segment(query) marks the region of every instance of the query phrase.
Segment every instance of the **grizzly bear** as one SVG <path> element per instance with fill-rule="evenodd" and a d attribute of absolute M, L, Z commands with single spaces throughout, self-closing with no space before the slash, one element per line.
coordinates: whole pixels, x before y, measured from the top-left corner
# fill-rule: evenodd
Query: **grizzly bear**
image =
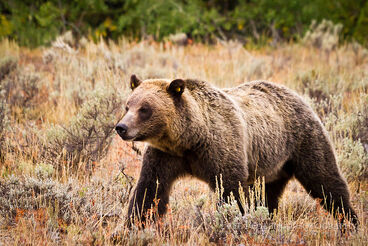
<path fill-rule="evenodd" d="M 244 210 L 240 202 L 239 188 L 247 191 L 257 177 L 265 177 L 266 202 L 270 212 L 278 208 L 278 201 L 286 185 L 291 178 L 295 177 L 313 198 L 319 198 L 325 209 L 347 217 L 357 227 L 359 222 L 350 202 L 347 184 L 340 174 L 332 144 L 321 122 L 311 108 L 294 92 L 284 86 L 264 81 L 253 81 L 228 89 L 219 89 L 203 81 L 187 79 L 152 79 L 141 81 L 133 74 L 129 85 L 133 91 L 126 103 L 126 111 L 120 123 L 116 126 L 116 130 L 123 140 L 132 141 L 143 141 L 147 143 L 143 158 L 143 163 L 139 179 L 130 201 L 128 211 L 129 218 L 145 218 L 145 211 L 156 204 L 159 216 L 167 211 L 170 190 L 175 180 L 183 176 L 190 175 L 208 183 L 213 191 L 216 187 L 216 180 L 222 175 L 223 197 L 228 197 L 232 192 L 243 214 Z"/>

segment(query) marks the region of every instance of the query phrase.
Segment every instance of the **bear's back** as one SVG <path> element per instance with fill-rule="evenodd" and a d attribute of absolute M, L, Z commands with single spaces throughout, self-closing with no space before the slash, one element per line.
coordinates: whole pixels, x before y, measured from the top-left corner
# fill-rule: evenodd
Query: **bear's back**
<path fill-rule="evenodd" d="M 298 152 L 298 147 L 304 140 L 311 131 L 321 134 L 325 134 L 322 126 L 318 118 L 314 113 L 310 106 L 307 105 L 301 97 L 291 90 L 281 85 L 265 81 L 252 81 L 233 88 L 222 90 L 226 93 L 233 99 L 243 113 L 244 120 L 247 126 L 245 130 L 249 137 L 248 141 L 249 146 L 248 151 L 249 163 L 258 163 L 257 173 L 266 176 L 266 179 L 271 180 L 277 176 L 277 172 L 281 167 L 294 153 Z M 249 165 L 249 174 L 255 172 L 256 166 Z M 269 172 L 274 169 L 275 173 Z"/>
<path fill-rule="evenodd" d="M 222 90 L 235 100 L 245 113 L 245 115 L 261 114 L 264 118 L 274 119 L 281 118 L 282 123 L 293 123 L 294 128 L 295 124 L 320 121 L 309 105 L 294 91 L 282 85 L 266 81 L 252 81 L 250 82 L 244 83 L 236 87 Z"/>

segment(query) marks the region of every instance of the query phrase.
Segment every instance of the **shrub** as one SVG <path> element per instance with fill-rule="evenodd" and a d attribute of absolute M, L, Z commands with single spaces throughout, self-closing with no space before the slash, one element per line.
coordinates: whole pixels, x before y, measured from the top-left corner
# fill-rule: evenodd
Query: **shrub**
<path fill-rule="evenodd" d="M 351 112 L 346 112 L 343 107 L 343 96 L 341 95 L 331 96 L 325 100 L 314 103 L 315 107 L 331 136 L 334 142 L 337 152 L 338 162 L 348 181 L 359 180 L 363 180 L 368 178 L 368 126 L 368 111 L 366 107 L 368 100 L 368 94 L 362 93 L 351 106 Z"/>
<path fill-rule="evenodd" d="M 366 106 L 368 103 L 368 94 L 361 94 L 360 107 L 358 112 L 357 113 L 358 117 L 356 124 L 356 130 L 353 135 L 353 139 L 356 140 L 360 140 L 363 146 L 366 153 L 368 154 L 368 109 Z"/>
<path fill-rule="evenodd" d="M 247 81 L 248 81 L 260 79 L 265 79 L 269 78 L 270 75 L 272 75 L 272 70 L 271 72 L 269 61 L 266 61 L 268 60 L 264 58 L 260 58 L 253 57 L 250 61 L 244 64 L 241 69 L 244 73 L 244 78 L 245 76 Z"/>
<path fill-rule="evenodd" d="M 138 245 L 143 246 L 152 244 L 156 236 L 157 231 L 154 228 L 150 227 L 151 228 L 146 228 L 142 230 L 138 230 L 133 232 L 134 233 L 130 233 L 128 240 L 127 245 L 131 246 Z"/>
<path fill-rule="evenodd" d="M 0 162 L 2 162 L 4 157 L 6 144 L 5 143 L 6 136 L 7 132 L 6 132 L 9 125 L 9 120 L 8 116 L 9 112 L 9 107 L 6 98 L 6 92 L 4 88 L 3 81 L 3 80 L 11 71 L 15 69 L 16 65 L 16 63 L 15 59 L 7 57 L 0 59 Z"/>
<path fill-rule="evenodd" d="M 313 20 L 308 31 L 306 33 L 303 39 L 303 42 L 309 45 L 311 45 L 319 49 L 329 52 L 336 48 L 339 43 L 339 37 L 343 26 L 340 24 L 335 25 L 332 21 L 326 20 L 322 20 L 322 22 L 318 24 L 315 20 Z"/>
<path fill-rule="evenodd" d="M 338 160 L 347 180 L 350 181 L 356 180 L 360 181 L 368 179 L 368 155 L 359 139 L 356 141 L 348 137 L 343 139 L 336 144 L 339 150 L 340 150 L 338 156 Z"/>
<path fill-rule="evenodd" d="M 298 74 L 295 79 L 295 82 L 298 88 L 298 90 L 308 95 L 309 97 L 314 98 L 319 102 L 327 99 L 328 97 L 329 92 L 330 92 L 327 84 L 327 79 L 322 77 L 318 72 L 314 70 L 310 70 L 310 71 L 303 72 Z"/>
<path fill-rule="evenodd" d="M 0 60 L 0 81 L 4 79 L 10 72 L 17 68 L 17 60 L 15 58 L 11 57 L 5 57 Z"/>
<path fill-rule="evenodd" d="M 55 171 L 53 166 L 49 164 L 41 163 L 37 165 L 36 165 L 35 169 L 35 173 L 38 178 L 41 179 L 51 178 Z"/>
<path fill-rule="evenodd" d="M 241 242 L 245 232 L 250 237 L 260 237 L 262 241 L 274 240 L 271 229 L 275 227 L 275 221 L 271 220 L 269 216 L 268 208 L 261 206 L 257 206 L 256 209 L 247 210 L 244 216 L 240 214 L 237 202 L 233 200 L 229 203 L 224 204 L 217 209 L 217 211 L 204 214 L 203 225 L 205 232 L 209 237 L 210 241 L 218 243 L 221 242 L 226 242 L 227 239 L 231 239 L 238 243 Z"/>
<path fill-rule="evenodd" d="M 168 53 L 157 52 L 152 46 L 148 48 L 143 46 L 138 46 L 126 51 L 122 54 L 113 54 L 108 51 L 104 51 L 105 56 L 114 68 L 117 68 L 126 73 L 128 73 L 133 70 L 135 73 L 140 75 L 140 77 L 144 79 L 149 78 L 155 78 L 172 77 L 177 71 L 180 65 L 176 57 Z"/>
<path fill-rule="evenodd" d="M 56 219 L 60 219 L 64 223 L 68 224 L 72 222 L 77 224 L 86 222 L 86 217 L 91 225 L 98 222 L 99 220 L 103 221 L 111 217 L 119 217 L 123 207 L 127 201 L 131 187 L 130 182 L 121 183 L 124 176 L 110 180 L 94 180 L 89 184 L 81 186 L 75 180 L 71 179 L 65 184 L 46 178 L 20 177 L 11 176 L 6 179 L 0 179 L 0 218 L 5 219 L 8 224 L 14 222 L 20 211 L 30 211 L 45 208 L 49 209 L 49 213 L 55 213 Z"/>
<path fill-rule="evenodd" d="M 204 220 L 205 220 L 205 227 L 208 231 L 209 236 L 211 241 L 218 242 L 221 240 L 226 240 L 226 237 L 229 233 L 235 236 L 239 235 L 242 228 L 243 223 L 243 219 L 238 208 L 236 201 L 232 201 L 231 203 L 225 203 L 221 206 L 212 214 L 207 215 Z"/>
<path fill-rule="evenodd" d="M 92 170 L 93 162 L 98 160 L 106 154 L 111 143 L 115 125 L 118 121 L 117 116 L 121 111 L 122 99 L 113 89 L 98 88 L 90 94 L 78 113 L 75 117 L 73 117 L 67 126 L 63 126 L 57 125 L 52 127 L 47 131 L 45 141 L 45 149 L 43 156 L 48 163 L 55 165 L 58 170 L 69 167 L 64 165 L 66 163 L 73 169 L 77 168 L 79 163 L 84 162 L 86 170 Z"/>
<path fill-rule="evenodd" d="M 8 113 L 9 111 L 8 106 L 4 97 L 4 91 L 3 91 L 0 86 L 0 163 L 2 162 L 5 154 L 6 149 L 5 151 L 6 144 L 5 144 L 7 129 L 9 126 Z"/>
<path fill-rule="evenodd" d="M 17 61 L 13 58 L 5 58 L 0 64 L 0 85 L 3 90 L 4 96 L 15 119 L 19 121 L 22 121 L 26 119 L 38 119 L 41 117 L 41 113 L 36 110 L 33 112 L 36 107 L 48 100 L 48 92 L 46 87 L 42 87 L 40 76 L 38 73 L 34 72 L 33 66 L 26 67 L 17 65 Z"/>
<path fill-rule="evenodd" d="M 353 51 L 354 55 L 354 59 L 355 65 L 364 64 L 368 57 L 368 49 L 364 48 L 362 45 L 355 41 L 354 42 L 348 43 L 346 47 L 349 49 Z"/>
<path fill-rule="evenodd" d="M 7 96 L 8 103 L 14 106 L 18 106 L 22 108 L 29 108 L 39 104 L 41 100 L 38 100 L 40 96 L 40 77 L 38 74 L 23 67 L 19 67 L 3 81 L 4 88 L 6 92 Z"/>
<path fill-rule="evenodd" d="M 210 240 L 217 243 L 226 241 L 228 237 L 237 242 L 241 242 L 242 233 L 246 232 L 250 236 L 260 236 L 265 237 L 264 232 L 269 230 L 272 225 L 272 222 L 267 208 L 264 206 L 265 202 L 265 180 L 258 178 L 254 185 L 250 189 L 248 193 L 249 200 L 245 200 L 245 192 L 240 188 L 240 198 L 246 213 L 242 216 L 239 209 L 238 204 L 233 195 L 227 198 L 228 203 L 221 202 L 216 211 L 202 215 L 199 210 L 203 205 L 203 201 L 199 201 L 197 205 L 196 204 L 197 216 L 195 222 L 198 226 L 198 220 L 201 220 L 206 234 L 209 236 Z M 221 176 L 218 185 L 217 183 L 216 194 L 218 199 L 222 196 L 223 190 Z"/>

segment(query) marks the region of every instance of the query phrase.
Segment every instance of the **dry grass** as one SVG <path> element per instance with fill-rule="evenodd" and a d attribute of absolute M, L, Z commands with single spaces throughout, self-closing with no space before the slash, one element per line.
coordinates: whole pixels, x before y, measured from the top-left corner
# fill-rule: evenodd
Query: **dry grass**
<path fill-rule="evenodd" d="M 107 245 L 116 243 L 124 245 L 171 244 L 205 245 L 210 243 L 251 245 L 282 244 L 311 244 L 315 245 L 368 244 L 368 153 L 368 52 L 355 44 L 346 44 L 327 53 L 322 50 L 297 44 L 291 44 L 257 50 L 246 50 L 238 43 L 232 42 L 211 46 L 197 44 L 186 47 L 177 47 L 159 43 L 131 43 L 121 40 L 118 44 L 88 43 L 78 51 L 63 44 L 55 47 L 32 50 L 21 48 L 6 39 L 0 43 L 0 56 L 7 60 L 2 61 L 0 84 L 0 133 L 0 244 L 18 245 L 89 244 Z M 349 231 L 341 236 L 335 220 L 310 198 L 296 181 L 291 182 L 283 196 L 278 214 L 271 219 L 263 207 L 249 211 L 242 217 L 236 207 L 230 204 L 216 210 L 216 194 L 211 193 L 205 183 L 189 178 L 179 180 L 173 190 L 168 214 L 157 223 L 151 224 L 144 230 L 126 228 L 124 222 L 129 192 L 139 174 L 141 158 L 130 143 L 123 142 L 111 130 L 121 113 L 119 101 L 124 101 L 128 93 L 127 82 L 132 72 L 143 78 L 161 77 L 176 78 L 200 78 L 221 87 L 231 87 L 251 79 L 265 79 L 284 84 L 304 95 L 313 106 L 325 124 L 335 144 L 342 171 L 348 179 L 353 203 L 361 222 L 360 230 L 356 233 Z M 105 93 L 102 97 L 111 98 L 113 105 L 106 104 L 105 100 L 94 101 L 102 87 Z M 100 106 L 111 114 L 100 118 L 94 114 Z M 81 133 L 74 127 L 83 125 L 85 129 Z M 138 149 L 144 148 L 141 144 L 135 144 Z"/>

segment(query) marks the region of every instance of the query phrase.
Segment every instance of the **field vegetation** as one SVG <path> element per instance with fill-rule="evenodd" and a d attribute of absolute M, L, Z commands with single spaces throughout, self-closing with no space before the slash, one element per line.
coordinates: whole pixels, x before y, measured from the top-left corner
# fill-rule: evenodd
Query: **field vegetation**
<path fill-rule="evenodd" d="M 135 42 L 122 39 L 115 41 L 83 42 L 77 47 L 60 38 L 49 47 L 41 47 L 31 50 L 6 39 L 0 41 L 0 244 L 23 245 L 84 244 L 159 245 L 203 245 L 212 244 L 249 245 L 287 244 L 329 245 L 344 244 L 367 245 L 368 239 L 368 50 L 354 42 L 339 44 L 339 28 L 325 22 L 325 28 L 315 25 L 300 43 L 285 43 L 259 48 L 234 41 L 218 42 L 210 46 L 198 43 L 185 46 L 176 46 L 168 42 L 143 41 Z M 312 199 L 295 180 L 286 187 L 277 215 L 270 217 L 265 207 L 261 179 L 252 194 L 256 199 L 243 217 L 233 202 L 216 208 L 218 194 L 221 193 L 221 181 L 217 193 L 211 193 L 206 184 L 188 177 L 180 180 L 176 183 L 171 196 L 168 215 L 154 223 L 147 221 L 146 229 L 127 228 L 125 224 L 128 197 L 140 171 L 143 144 L 124 142 L 114 133 L 114 126 L 120 119 L 129 90 L 128 81 L 133 72 L 141 78 L 199 78 L 220 87 L 231 87 L 250 80 L 265 79 L 288 86 L 302 95 L 313 107 L 326 127 L 335 146 L 340 168 L 349 183 L 353 205 L 361 222 L 358 233 L 348 223 L 346 233 L 341 234 L 335 220 Z"/>

